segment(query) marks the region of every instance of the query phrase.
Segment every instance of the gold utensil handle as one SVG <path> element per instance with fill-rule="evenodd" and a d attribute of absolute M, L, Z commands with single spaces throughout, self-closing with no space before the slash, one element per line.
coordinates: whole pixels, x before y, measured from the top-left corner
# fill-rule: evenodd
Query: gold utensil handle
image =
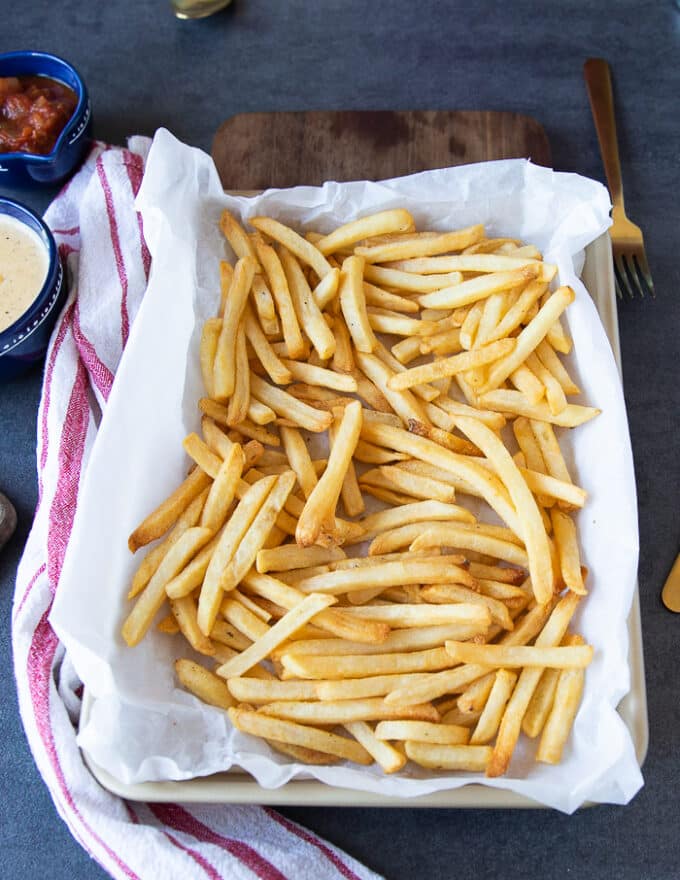
<path fill-rule="evenodd" d="M 662 600 L 666 607 L 673 612 L 680 613 L 680 554 L 679 554 L 669 574 L 664 586 L 662 593 Z"/>
<path fill-rule="evenodd" d="M 609 64 L 603 59 L 591 58 L 584 63 L 584 75 L 606 175 L 611 196 L 614 206 L 623 205 L 623 194 L 612 90 Z"/>

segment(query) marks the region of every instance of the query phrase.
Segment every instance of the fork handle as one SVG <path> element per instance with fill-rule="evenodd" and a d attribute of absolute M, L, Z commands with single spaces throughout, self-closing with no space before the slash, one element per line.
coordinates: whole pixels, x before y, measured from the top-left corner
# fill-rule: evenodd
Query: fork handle
<path fill-rule="evenodd" d="M 584 76 L 596 129 L 606 176 L 614 208 L 623 208 L 623 193 L 612 89 L 609 64 L 603 59 L 591 58 L 584 63 Z"/>

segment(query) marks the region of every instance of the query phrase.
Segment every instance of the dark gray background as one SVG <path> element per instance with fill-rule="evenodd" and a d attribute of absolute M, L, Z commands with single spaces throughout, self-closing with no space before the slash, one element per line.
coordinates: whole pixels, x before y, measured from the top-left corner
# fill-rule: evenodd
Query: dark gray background
<path fill-rule="evenodd" d="M 534 115 L 548 130 L 555 168 L 603 178 L 581 73 L 583 59 L 597 54 L 608 58 L 614 71 L 624 178 L 629 212 L 644 230 L 659 298 L 653 302 L 625 302 L 619 307 L 626 393 L 638 483 L 641 541 L 640 586 L 647 669 L 651 744 L 644 770 L 646 786 L 627 808 L 597 807 L 569 818 L 549 812 L 294 809 L 285 813 L 313 828 L 392 880 L 474 874 L 475 878 L 605 878 L 669 880 L 680 875 L 677 823 L 680 752 L 680 679 L 676 662 L 680 620 L 662 608 L 658 593 L 680 545 L 680 466 L 678 451 L 680 289 L 678 187 L 680 159 L 680 13 L 672 0 L 515 3 L 352 0 L 236 0 L 230 10 L 202 23 L 175 22 L 165 0 L 120 0 L 114 2 L 0 0 L 0 52 L 29 47 L 55 52 L 71 59 L 87 79 L 95 110 L 95 136 L 113 142 L 166 125 L 181 139 L 207 149 L 221 120 L 240 111 L 278 109 L 509 109 Z M 71 838 L 55 812 L 29 754 L 18 716 L 11 666 L 9 624 L 14 575 L 36 502 L 35 421 L 41 376 L 39 371 L 0 388 L 0 487 L 16 501 L 20 528 L 0 558 L 0 832 L 3 847 L 1 875 L 9 877 L 97 878 L 105 876 Z M 13 192 L 41 210 L 48 204 L 50 192 Z"/>

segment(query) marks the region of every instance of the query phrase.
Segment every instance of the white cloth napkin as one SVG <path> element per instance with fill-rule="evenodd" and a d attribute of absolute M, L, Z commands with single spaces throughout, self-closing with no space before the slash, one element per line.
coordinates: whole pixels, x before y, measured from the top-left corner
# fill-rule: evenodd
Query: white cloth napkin
<path fill-rule="evenodd" d="M 256 807 L 129 803 L 100 788 L 86 767 L 75 741 L 82 686 L 48 621 L 76 511 L 80 482 L 129 332 L 146 288 L 151 261 L 134 201 L 143 176 L 149 139 L 132 138 L 127 150 L 96 143 L 80 172 L 66 186 L 45 214 L 69 270 L 70 294 L 48 349 L 37 428 L 39 500 L 34 523 L 17 574 L 12 624 L 15 671 L 22 719 L 33 755 L 57 809 L 78 842 L 115 878 L 180 880 L 232 878 L 276 880 L 320 879 L 373 880 L 378 876 L 335 847 L 269 808 Z"/>

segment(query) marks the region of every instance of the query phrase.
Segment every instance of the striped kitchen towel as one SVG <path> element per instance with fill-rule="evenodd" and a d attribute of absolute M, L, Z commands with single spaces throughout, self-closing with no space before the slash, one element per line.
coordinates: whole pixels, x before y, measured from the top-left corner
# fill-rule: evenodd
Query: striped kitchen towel
<path fill-rule="evenodd" d="M 80 482 L 128 335 L 145 291 L 151 261 L 134 201 L 142 179 L 149 139 L 133 138 L 127 150 L 96 143 L 84 165 L 49 208 L 45 217 L 54 233 L 62 257 L 69 267 L 70 294 L 48 350 L 37 424 L 38 508 L 17 576 L 12 625 L 15 671 L 22 719 L 33 755 L 58 810 L 75 838 L 112 877 L 174 880 L 233 878 L 275 880 L 298 880 L 302 878 L 362 880 L 378 877 L 338 849 L 270 809 L 254 806 L 200 806 L 128 803 L 101 788 L 87 770 L 75 741 L 82 686 L 48 621 L 74 519 Z"/>

